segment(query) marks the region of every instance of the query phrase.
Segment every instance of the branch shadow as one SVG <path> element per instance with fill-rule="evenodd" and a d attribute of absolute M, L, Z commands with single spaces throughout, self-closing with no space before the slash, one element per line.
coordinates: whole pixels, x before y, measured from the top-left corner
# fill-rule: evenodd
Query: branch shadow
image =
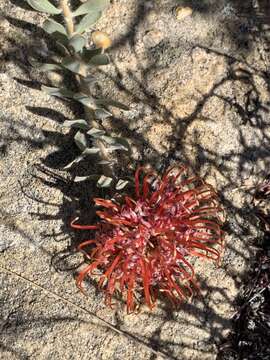
<path fill-rule="evenodd" d="M 147 87 L 149 76 L 159 70 L 159 65 L 151 62 L 152 50 L 148 53 L 150 66 L 144 67 L 138 65 L 139 76 L 134 72 L 122 73 L 115 61 L 113 75 L 108 76 L 116 89 L 136 104 L 144 104 L 140 111 L 127 115 L 132 117 L 132 125 L 128 124 L 121 115 L 112 119 L 113 129 L 128 138 L 138 153 L 138 161 L 147 162 L 153 167 L 160 171 L 175 163 L 183 162 L 191 166 L 195 173 L 206 175 L 205 167 L 211 167 L 225 179 L 225 185 L 220 186 L 219 191 L 223 205 L 226 209 L 229 219 L 226 225 L 227 235 L 236 238 L 248 246 L 252 244 L 252 235 L 247 227 L 247 223 L 257 226 L 253 213 L 253 207 L 248 201 L 249 189 L 242 190 L 247 198 L 242 206 L 236 206 L 230 195 L 237 183 L 245 183 L 246 168 L 250 168 L 250 164 L 262 162 L 266 173 L 270 158 L 268 124 L 269 104 L 262 103 L 261 94 L 253 77 L 258 76 L 269 85 L 270 71 L 258 68 L 242 58 L 242 52 L 239 57 L 202 44 L 190 44 L 190 57 L 197 50 L 224 59 L 228 70 L 225 75 L 214 83 L 207 92 L 201 94 L 193 99 L 196 103 L 191 112 L 184 116 L 177 116 L 173 110 L 164 104 L 160 95 Z M 16 141 L 28 141 L 35 147 L 53 144 L 57 147 L 56 152 L 50 154 L 38 165 L 34 167 L 32 176 L 38 178 L 45 187 L 59 189 L 64 196 L 63 202 L 57 205 L 58 209 L 55 215 L 39 212 L 30 214 L 43 221 L 62 220 L 61 232 L 40 234 L 45 238 L 50 236 L 57 242 L 70 237 L 70 246 L 59 253 L 52 254 L 52 263 L 56 270 L 72 272 L 74 276 L 81 263 L 73 260 L 78 244 L 87 239 L 88 234 L 72 232 L 70 228 L 70 221 L 79 214 L 82 223 L 94 222 L 95 210 L 89 200 L 94 196 L 103 196 L 102 190 L 97 190 L 88 183 L 74 184 L 71 179 L 76 175 L 81 176 L 89 171 L 89 163 L 81 164 L 82 170 L 73 169 L 68 172 L 68 176 L 62 177 L 54 170 L 69 163 L 76 150 L 71 142 L 72 132 L 67 136 L 66 143 L 62 134 L 56 131 L 43 131 L 45 140 L 37 143 L 30 138 L 22 138 L 19 133 L 1 140 L 4 154 L 7 150 L 9 142 Z M 155 328 L 150 337 L 142 335 L 141 330 L 133 330 L 132 334 L 150 344 L 154 349 L 165 351 L 169 358 L 176 359 L 174 354 L 182 347 L 189 347 L 188 342 L 179 342 L 172 340 L 164 340 L 164 332 L 169 323 L 189 326 L 193 329 L 207 328 L 208 338 L 204 340 L 206 345 L 217 344 L 221 341 L 224 330 L 230 329 L 230 320 L 219 315 L 209 304 L 209 299 L 198 299 L 193 303 L 183 304 L 180 311 L 196 318 L 193 324 L 190 320 L 179 319 L 177 311 L 173 311 L 167 303 L 161 303 L 161 314 L 149 314 L 149 319 L 158 318 L 160 325 Z M 204 111 L 208 102 L 215 98 L 236 114 L 234 125 L 241 147 L 221 155 L 216 151 L 205 148 L 199 141 L 198 132 L 194 131 L 191 143 L 195 159 L 191 159 L 183 140 L 192 124 L 199 119 L 203 124 L 214 122 Z M 246 2 L 229 0 L 237 14 L 241 13 L 245 16 L 244 20 L 238 18 L 227 26 L 237 47 L 249 51 L 252 44 L 265 35 L 264 25 L 269 23 L 267 17 L 254 15 L 251 1 Z M 145 119 L 150 115 L 157 119 L 156 123 L 164 124 L 164 118 L 172 129 L 172 135 L 168 137 L 169 148 L 164 148 L 163 153 L 154 147 L 141 129 L 140 119 Z M 120 47 L 129 46 L 134 47 L 139 26 L 147 14 L 147 4 L 143 1 L 138 1 L 136 15 L 130 24 L 126 33 L 118 38 L 112 49 L 114 54 Z M 228 259 L 224 262 L 223 269 L 234 278 L 237 289 L 247 274 L 230 269 L 230 256 L 235 253 L 243 262 L 248 263 L 253 254 L 251 249 L 243 253 L 231 242 L 227 248 Z M 30 113 L 50 119 L 60 125 L 66 119 L 62 114 L 53 109 L 28 107 Z M 191 6 L 203 16 L 212 15 L 216 12 L 206 1 L 183 1 L 184 6 Z M 225 85 L 242 83 L 247 88 L 243 95 L 244 102 L 239 100 L 237 96 L 223 95 L 222 90 Z M 211 286 L 201 278 L 202 289 L 210 293 L 218 293 L 222 302 L 232 303 L 222 286 Z M 23 69 L 30 80 L 16 79 L 23 86 L 38 88 L 40 83 L 32 77 L 28 70 L 29 64 L 19 62 L 15 64 Z M 35 34 L 37 38 L 44 33 L 37 27 L 18 20 L 8 18 L 12 25 Z M 246 125 L 253 129 L 262 140 L 260 144 L 250 144 L 243 129 Z M 230 178 L 231 160 L 235 167 L 235 178 Z M 265 1 L 259 1 L 260 13 L 265 13 Z M 12 52 L 5 57 L 10 60 L 13 58 Z M 34 198 L 34 200 L 42 204 L 42 198 Z M 91 281 L 92 286 L 98 291 L 96 283 Z M 21 189 L 25 196 L 33 196 L 25 191 Z M 198 351 L 202 351 L 202 344 L 198 344 Z M 153 123 L 143 125 L 151 128 Z M 154 360 L 157 356 L 151 355 L 150 359 Z M 215 9 L 220 9 L 217 1 Z M 13 0 L 16 5 L 22 2 Z M 134 51 L 134 56 L 139 60 L 138 56 Z M 122 317 L 116 311 L 116 316 Z M 250 19 L 245 18 L 250 15 Z"/>

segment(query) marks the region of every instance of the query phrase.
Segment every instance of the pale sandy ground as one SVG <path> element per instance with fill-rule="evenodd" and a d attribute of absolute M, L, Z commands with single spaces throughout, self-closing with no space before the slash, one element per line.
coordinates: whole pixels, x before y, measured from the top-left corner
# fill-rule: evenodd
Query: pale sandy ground
<path fill-rule="evenodd" d="M 40 91 L 40 81 L 47 81 L 31 69 L 27 60 L 29 44 L 36 43 L 42 51 L 47 51 L 45 37 L 40 45 L 42 15 L 24 10 L 24 0 L 0 0 L 0 9 L 5 18 L 1 18 L 0 63 L 0 177 L 0 259 L 2 263 L 61 295 L 74 301 L 166 354 L 169 359 L 215 359 L 218 345 L 228 333 L 231 325 L 230 319 L 234 311 L 234 301 L 247 265 L 252 258 L 254 240 L 260 237 L 250 204 L 250 195 L 244 185 L 255 183 L 268 171 L 270 158 L 269 143 L 270 130 L 269 117 L 269 51 L 267 20 L 258 15 L 266 9 L 264 1 L 252 1 L 257 7 L 252 9 L 251 1 L 217 0 L 181 1 L 193 8 L 193 15 L 180 21 L 176 19 L 175 8 L 180 1 L 115 0 L 97 25 L 98 29 L 107 31 L 113 39 L 112 57 L 113 63 L 100 74 L 106 94 L 113 94 L 130 105 L 131 110 L 125 113 L 115 113 L 115 118 L 106 125 L 129 138 L 134 147 L 134 159 L 165 167 L 172 163 L 185 162 L 217 188 L 227 213 L 226 235 L 226 249 L 221 267 L 217 269 L 215 265 L 196 263 L 204 294 L 176 312 L 163 303 L 151 313 L 145 308 L 139 315 L 127 315 L 120 306 L 114 312 L 104 306 L 102 296 L 92 283 L 89 287 L 89 298 L 82 297 L 75 285 L 74 276 L 82 258 L 71 252 L 78 236 L 70 231 L 68 223 L 75 213 L 81 211 L 87 215 L 93 205 L 89 202 L 93 188 L 92 184 L 76 185 L 69 182 L 70 174 L 58 169 L 70 161 L 74 153 L 71 136 L 65 136 L 61 124 L 65 118 L 77 118 L 80 114 L 79 107 L 49 97 Z M 140 344 L 93 323 L 92 318 L 18 279 L 0 271 L 0 359 L 137 359 L 151 360 L 159 359 Z"/>

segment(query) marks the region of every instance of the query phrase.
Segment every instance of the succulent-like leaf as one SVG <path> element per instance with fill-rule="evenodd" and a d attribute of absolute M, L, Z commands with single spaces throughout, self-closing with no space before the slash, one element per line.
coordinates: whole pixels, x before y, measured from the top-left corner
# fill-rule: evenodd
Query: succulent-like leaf
<path fill-rule="evenodd" d="M 99 66 L 101 66 L 108 65 L 110 62 L 109 56 L 105 54 L 98 54 L 100 55 L 96 55 L 91 58 L 89 62 L 90 65 Z"/>
<path fill-rule="evenodd" d="M 105 134 L 106 133 L 102 130 L 96 128 L 92 128 L 86 133 L 89 135 L 95 138 L 99 138 Z"/>
<path fill-rule="evenodd" d="M 81 159 L 82 161 L 84 157 L 82 154 L 77 157 L 67 165 L 63 168 L 66 170 L 70 169 L 73 165 L 81 161 Z"/>
<path fill-rule="evenodd" d="M 90 148 L 88 148 L 83 151 L 83 155 L 91 155 L 98 154 L 100 152 L 100 148 L 94 147 Z"/>
<path fill-rule="evenodd" d="M 75 31 L 78 33 L 82 33 L 85 31 L 98 20 L 101 16 L 101 12 L 99 11 L 94 11 L 83 17 L 79 24 L 75 27 Z"/>
<path fill-rule="evenodd" d="M 69 38 L 67 35 L 57 31 L 56 31 L 49 35 L 55 40 L 56 44 L 60 50 L 62 55 L 65 56 L 70 53 L 68 49 L 69 43 Z"/>
<path fill-rule="evenodd" d="M 84 159 L 87 155 L 91 155 L 96 154 L 101 150 L 97 148 L 86 148 L 82 153 L 82 154 L 77 157 L 67 165 L 63 168 L 66 170 L 70 169 L 71 167 Z M 97 176 L 94 178 L 96 179 L 99 177 Z"/>
<path fill-rule="evenodd" d="M 78 93 L 74 95 L 74 99 L 81 103 L 85 106 L 91 109 L 96 109 L 95 99 L 92 98 L 88 96 L 81 93 Z"/>
<path fill-rule="evenodd" d="M 39 71 L 50 71 L 63 70 L 61 66 L 57 64 L 41 64 L 38 68 Z"/>
<path fill-rule="evenodd" d="M 108 144 L 111 145 L 115 144 L 115 142 L 114 138 L 106 135 L 105 135 L 100 138 Z"/>
<path fill-rule="evenodd" d="M 109 147 L 109 150 L 113 151 L 114 150 L 121 150 L 130 151 L 130 147 L 128 142 L 126 139 L 118 137 L 107 136 L 103 136 L 100 138 L 108 144 L 112 146 Z"/>
<path fill-rule="evenodd" d="M 130 151 L 130 147 L 127 141 L 123 138 L 118 137 L 102 136 L 101 139 L 111 146 L 107 149 L 111 151 L 119 150 Z"/>
<path fill-rule="evenodd" d="M 67 33 L 65 27 L 61 24 L 52 19 L 48 19 L 44 22 L 43 27 L 44 29 L 47 33 L 52 34 L 56 32 L 58 32 L 62 34 L 67 35 Z"/>
<path fill-rule="evenodd" d="M 124 151 L 128 151 L 123 145 L 119 144 L 114 144 L 116 145 L 112 145 L 108 147 L 108 150 L 111 151 L 121 150 Z"/>
<path fill-rule="evenodd" d="M 93 84 L 98 82 L 96 77 L 93 76 L 93 75 L 89 75 L 83 78 L 84 83 L 89 85 L 93 85 Z"/>
<path fill-rule="evenodd" d="M 99 179 L 97 183 L 97 187 L 101 188 L 105 188 L 110 187 L 110 186 L 112 183 L 113 179 L 109 177 L 105 177 L 107 176 L 102 175 Z"/>
<path fill-rule="evenodd" d="M 96 100 L 97 105 L 110 106 L 116 107 L 126 111 L 130 108 L 120 102 L 107 98 L 101 98 Z"/>
<path fill-rule="evenodd" d="M 68 35 L 58 31 L 54 31 L 51 35 L 51 36 L 56 42 L 64 47 L 67 52 L 67 49 L 69 44 L 69 40 Z"/>
<path fill-rule="evenodd" d="M 75 34 L 70 40 L 69 43 L 72 48 L 73 48 L 76 53 L 81 51 L 86 44 L 86 38 L 83 36 L 79 34 Z"/>
<path fill-rule="evenodd" d="M 117 191 L 118 190 L 121 190 L 125 188 L 129 183 L 129 181 L 121 179 L 117 182 L 117 183 L 115 187 Z"/>
<path fill-rule="evenodd" d="M 75 73 L 80 74 L 81 65 L 80 61 L 79 61 L 72 56 L 68 57 L 67 57 L 62 60 L 62 66 L 71 71 Z"/>
<path fill-rule="evenodd" d="M 90 62 L 91 59 L 95 56 L 101 54 L 102 50 L 103 49 L 97 48 L 99 49 L 88 49 L 84 48 L 82 53 L 82 57 L 83 61 L 87 63 Z"/>
<path fill-rule="evenodd" d="M 74 140 L 76 144 L 81 151 L 85 151 L 87 147 L 87 144 L 88 146 L 86 135 L 81 131 L 79 131 L 75 134 L 74 139 Z"/>
<path fill-rule="evenodd" d="M 38 11 L 45 12 L 53 15 L 60 14 L 62 11 L 54 6 L 47 0 L 27 0 L 27 3 L 34 9 Z"/>
<path fill-rule="evenodd" d="M 91 12 L 102 11 L 109 5 L 110 1 L 111 0 L 88 0 L 87 2 L 78 7 L 76 11 L 72 12 L 74 17 L 86 14 Z"/>
<path fill-rule="evenodd" d="M 78 128 L 84 130 L 90 129 L 89 128 L 89 126 L 86 120 L 82 119 L 79 119 L 75 120 L 68 120 L 63 123 L 64 128 L 65 127 Z"/>
<path fill-rule="evenodd" d="M 95 117 L 99 120 L 103 120 L 107 119 L 107 118 L 112 116 L 112 114 L 108 111 L 104 109 L 100 108 L 98 109 L 96 109 L 95 112 Z"/>
<path fill-rule="evenodd" d="M 60 65 L 56 64 L 43 64 L 43 63 L 30 60 L 29 61 L 32 66 L 40 71 L 49 71 L 62 70 L 62 67 Z"/>
<path fill-rule="evenodd" d="M 127 141 L 128 140 L 122 137 L 114 137 L 116 144 L 121 144 L 125 149 L 125 151 L 129 151 L 127 152 L 131 153 L 131 148 L 129 142 Z"/>
<path fill-rule="evenodd" d="M 77 176 L 74 178 L 74 182 L 82 182 L 88 180 L 96 180 L 101 176 L 97 174 L 93 174 L 91 175 L 85 176 L 79 177 L 81 176 Z"/>
<path fill-rule="evenodd" d="M 52 96 L 54 96 L 62 98 L 73 98 L 74 94 L 75 93 L 69 90 L 64 88 L 62 88 L 50 87 L 42 85 L 41 90 L 45 91 L 48 94 Z"/>
<path fill-rule="evenodd" d="M 113 161 L 103 160 L 102 160 L 98 162 L 98 164 L 103 165 L 108 165 L 113 163 Z"/>

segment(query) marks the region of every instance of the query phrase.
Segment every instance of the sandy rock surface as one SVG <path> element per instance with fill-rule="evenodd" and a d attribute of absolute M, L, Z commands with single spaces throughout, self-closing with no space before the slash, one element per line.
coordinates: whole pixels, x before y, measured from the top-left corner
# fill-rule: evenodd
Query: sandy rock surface
<path fill-rule="evenodd" d="M 196 262 L 203 295 L 175 311 L 163 303 L 151 313 L 144 307 L 139 315 L 127 315 L 120 305 L 113 310 L 104 307 L 102 295 L 91 282 L 88 287 L 88 299 L 76 289 L 74 278 L 83 258 L 73 251 L 80 236 L 69 230 L 69 221 L 77 214 L 88 214 L 92 210 L 91 195 L 95 189 L 92 184 L 77 185 L 69 181 L 72 175 L 60 169 L 75 157 L 71 134 L 60 126 L 66 118 L 73 119 L 82 116 L 80 106 L 52 98 L 40 91 L 40 83 L 47 83 L 47 78 L 33 70 L 28 61 L 29 47 L 35 45 L 41 53 L 49 52 L 50 42 L 40 28 L 44 19 L 43 15 L 27 10 L 24 0 L 0 0 L 0 104 L 0 260 L 1 264 L 20 273 L 41 285 L 77 303 L 135 337 L 136 341 L 115 333 L 101 324 L 92 317 L 22 280 L 0 270 L 0 359 L 117 359 L 152 360 L 161 358 L 145 348 L 143 343 L 164 353 L 167 359 L 215 359 L 218 345 L 230 330 L 230 320 L 235 310 L 234 302 L 247 266 L 253 256 L 253 241 L 261 236 L 253 216 L 249 189 L 268 172 L 270 160 L 269 140 L 270 132 L 269 107 L 270 103 L 268 22 L 264 15 L 268 10 L 266 1 L 208 0 L 177 1 L 171 0 L 113 0 L 110 7 L 95 28 L 107 32 L 114 42 L 111 51 L 112 63 L 99 74 L 105 93 L 116 96 L 131 107 L 128 112 L 115 112 L 115 118 L 106 125 L 129 139 L 134 148 L 134 161 L 148 162 L 162 168 L 175 163 L 184 162 L 218 189 L 227 214 L 226 233 L 226 249 L 220 269 L 209 263 Z M 191 15 L 178 19 L 176 10 L 178 6 L 191 7 Z"/>

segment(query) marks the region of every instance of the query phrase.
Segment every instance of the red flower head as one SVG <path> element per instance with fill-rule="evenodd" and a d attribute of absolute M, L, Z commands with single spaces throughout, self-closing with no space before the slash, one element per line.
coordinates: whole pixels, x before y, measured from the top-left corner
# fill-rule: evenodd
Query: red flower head
<path fill-rule="evenodd" d="M 190 258 L 199 257 L 219 262 L 223 243 L 223 234 L 221 229 L 220 208 L 217 201 L 217 196 L 213 188 L 198 177 L 187 178 L 185 168 L 170 169 L 161 179 L 151 173 L 146 174 L 141 185 L 139 178 L 143 169 L 139 168 L 135 175 L 135 199 L 126 196 L 122 204 L 99 198 L 94 199 L 96 205 L 104 207 L 104 211 L 97 211 L 97 215 L 102 219 L 98 225 L 88 226 L 72 224 L 73 228 L 95 230 L 95 235 L 93 239 L 83 242 L 79 247 L 86 255 L 90 262 L 79 274 L 77 280 L 77 285 L 82 289 L 82 282 L 87 275 L 92 275 L 98 271 L 99 275 L 99 287 L 105 291 L 106 303 L 110 305 L 112 297 L 116 292 L 120 292 L 126 300 L 128 313 L 132 311 L 143 301 L 152 309 L 155 304 L 159 292 L 163 293 L 175 304 L 189 297 L 199 288 L 195 276 L 193 267 L 190 262 Z M 88 245 L 92 245 L 88 251 L 84 250 Z"/>

